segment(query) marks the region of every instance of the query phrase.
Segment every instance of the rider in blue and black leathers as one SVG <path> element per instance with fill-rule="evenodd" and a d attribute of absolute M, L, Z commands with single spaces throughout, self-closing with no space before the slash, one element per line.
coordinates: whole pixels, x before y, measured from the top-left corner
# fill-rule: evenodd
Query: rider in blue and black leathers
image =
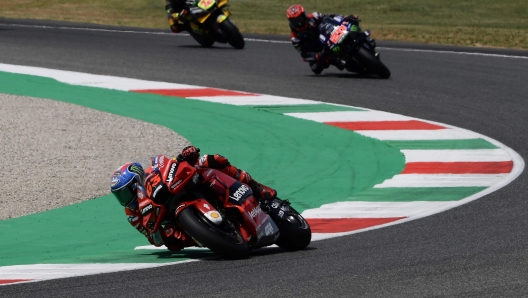
<path fill-rule="evenodd" d="M 329 59 L 324 50 L 324 46 L 319 40 L 319 26 L 325 17 L 329 17 L 332 18 L 340 15 L 328 14 L 323 14 L 316 12 L 306 14 L 304 9 L 300 4 L 295 4 L 288 8 L 287 13 L 287 17 L 289 21 L 289 25 L 291 30 L 291 36 L 290 36 L 292 44 L 301 55 L 303 61 L 310 63 L 310 67 L 314 73 L 318 74 L 322 72 L 323 69 L 328 68 L 330 64 L 334 65 L 341 70 L 345 68 L 341 61 Z M 357 15 L 351 15 L 347 17 L 343 16 L 343 17 L 357 22 Z"/>

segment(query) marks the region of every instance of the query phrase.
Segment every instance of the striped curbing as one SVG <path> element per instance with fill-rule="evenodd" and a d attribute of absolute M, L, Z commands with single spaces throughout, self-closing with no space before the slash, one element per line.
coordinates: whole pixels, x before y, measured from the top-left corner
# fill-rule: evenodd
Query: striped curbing
<path fill-rule="evenodd" d="M 313 241 L 361 232 L 405 222 L 451 209 L 479 198 L 509 184 L 524 170 L 524 161 L 516 152 L 499 142 L 474 132 L 448 125 L 397 114 L 317 101 L 258 94 L 188 85 L 105 76 L 40 68 L 0 64 L 0 71 L 52 78 L 68 84 L 134 92 L 149 93 L 241 106 L 317 122 L 358 133 L 381 141 L 400 150 L 406 160 L 406 165 L 401 173 L 383 182 L 343 200 L 304 211 L 303 216 L 310 222 L 313 232 Z M 151 267 L 173 264 L 99 264 L 21 265 L 0 267 L 0 284 L 6 284 Z M 147 249 L 152 248 L 147 246 L 136 249 Z"/>
<path fill-rule="evenodd" d="M 421 208 L 423 214 L 434 214 L 438 207 L 436 202 L 453 201 L 458 202 L 478 194 L 485 194 L 487 190 L 495 190 L 500 185 L 506 185 L 518 176 L 524 167 L 524 162 L 518 154 L 504 145 L 474 132 L 444 124 L 398 114 L 318 101 L 275 96 L 189 85 L 105 76 L 39 68 L 0 64 L 1 71 L 49 77 L 68 84 L 113 89 L 132 92 L 149 93 L 167 96 L 175 96 L 218 103 L 248 107 L 329 125 L 348 130 L 385 142 L 400 149 L 406 160 L 405 169 L 400 173 L 369 190 L 365 190 L 348 199 L 350 201 L 361 201 L 372 206 L 371 219 L 383 218 L 377 212 L 376 204 L 382 204 L 389 201 L 395 204 L 406 204 L 413 201 L 423 201 L 428 208 Z M 325 228 L 316 228 L 321 215 L 312 208 L 303 213 L 318 232 L 325 233 Z M 365 221 L 345 228 L 348 233 L 378 226 L 385 226 L 386 222 L 380 223 L 375 221 L 365 226 Z M 414 214 L 401 214 L 400 218 L 413 218 Z"/>

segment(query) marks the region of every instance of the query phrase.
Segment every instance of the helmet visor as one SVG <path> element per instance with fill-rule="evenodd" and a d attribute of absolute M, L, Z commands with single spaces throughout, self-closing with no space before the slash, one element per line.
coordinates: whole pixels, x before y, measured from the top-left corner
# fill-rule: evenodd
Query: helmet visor
<path fill-rule="evenodd" d="M 289 19 L 290 24 L 293 28 L 298 29 L 300 29 L 306 26 L 306 15 L 303 13 L 302 12 L 299 16 L 292 18 Z"/>
<path fill-rule="evenodd" d="M 135 198 L 137 194 L 135 184 L 134 185 L 122 188 L 122 189 L 115 191 L 113 191 L 114 196 L 116 197 L 118 201 L 122 206 L 126 206 Z"/>

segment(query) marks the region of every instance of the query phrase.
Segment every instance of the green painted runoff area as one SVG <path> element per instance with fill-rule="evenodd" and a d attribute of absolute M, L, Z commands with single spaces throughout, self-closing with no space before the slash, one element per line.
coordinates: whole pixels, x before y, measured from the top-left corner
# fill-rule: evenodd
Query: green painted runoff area
<path fill-rule="evenodd" d="M 279 197 L 290 200 L 299 211 L 346 199 L 361 191 L 369 189 L 403 170 L 405 159 L 399 150 L 375 139 L 365 137 L 353 132 L 314 122 L 262 111 L 258 109 L 150 94 L 128 92 L 64 84 L 48 78 L 14 74 L 0 72 L 0 93 L 37 97 L 67 102 L 168 127 L 201 148 L 202 153 L 219 153 L 226 156 L 235 165 L 250 172 L 256 179 L 277 189 Z M 206 252 L 176 253 L 143 250 L 133 251 L 134 247 L 149 243 L 128 224 L 121 206 L 109 195 L 100 198 L 38 214 L 0 221 L 0 266 L 20 264 L 49 263 L 68 263 L 163 262 L 178 261 L 186 258 L 203 257 Z M 105 180 L 115 168 L 101 173 Z M 152 155 L 163 153 L 152 147 Z"/>

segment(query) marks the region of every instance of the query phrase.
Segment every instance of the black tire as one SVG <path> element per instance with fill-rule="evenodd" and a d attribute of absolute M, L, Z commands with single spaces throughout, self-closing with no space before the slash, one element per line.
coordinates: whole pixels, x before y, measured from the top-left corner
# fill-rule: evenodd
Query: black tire
<path fill-rule="evenodd" d="M 227 41 L 230 45 L 236 49 L 243 49 L 245 45 L 245 42 L 242 35 L 237 27 L 231 22 L 229 18 L 228 18 L 218 25 L 226 37 Z"/>
<path fill-rule="evenodd" d="M 322 66 L 320 66 L 316 65 L 316 62 L 312 62 L 314 61 L 310 62 L 309 63 L 310 69 L 311 69 L 313 73 L 317 75 L 321 74 L 324 69 Z"/>
<path fill-rule="evenodd" d="M 380 78 L 385 79 L 389 78 L 391 74 L 389 70 L 385 65 L 366 49 L 362 47 L 360 47 L 355 56 L 356 60 L 360 63 L 367 68 L 368 71 L 377 74 Z"/>
<path fill-rule="evenodd" d="M 202 47 L 208 48 L 212 47 L 215 42 L 215 40 L 211 37 L 206 35 L 202 35 L 195 33 L 191 31 L 190 34 Z"/>
<path fill-rule="evenodd" d="M 178 221 L 189 235 L 203 246 L 208 248 L 215 253 L 230 259 L 239 259 L 248 257 L 249 253 L 248 245 L 236 228 L 231 228 L 226 225 L 219 227 L 208 220 L 193 208 L 186 208 L 178 215 Z"/>
<path fill-rule="evenodd" d="M 309 225 L 303 217 L 294 209 L 290 205 L 290 212 L 284 216 L 281 220 L 275 220 L 278 226 L 280 231 L 280 235 L 276 242 L 277 246 L 290 251 L 300 250 L 306 248 L 310 244 L 311 240 L 311 230 Z"/>

